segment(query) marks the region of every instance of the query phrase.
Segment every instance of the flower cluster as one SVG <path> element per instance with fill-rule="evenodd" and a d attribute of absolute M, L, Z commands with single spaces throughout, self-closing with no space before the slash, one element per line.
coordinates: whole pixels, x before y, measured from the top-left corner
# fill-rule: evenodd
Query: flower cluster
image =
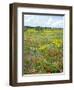
<path fill-rule="evenodd" d="M 53 45 L 54 43 L 56 47 L 60 47 L 62 44 L 63 43 L 61 39 L 55 39 L 52 41 Z"/>

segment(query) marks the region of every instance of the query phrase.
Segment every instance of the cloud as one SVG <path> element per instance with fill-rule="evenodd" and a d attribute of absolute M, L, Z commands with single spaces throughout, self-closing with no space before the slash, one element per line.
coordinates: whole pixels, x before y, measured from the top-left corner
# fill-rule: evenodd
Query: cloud
<path fill-rule="evenodd" d="M 55 16 L 52 16 L 48 19 L 47 24 L 48 26 L 52 27 L 63 28 L 64 26 L 64 19 L 62 18 L 56 18 L 59 16 L 53 17 Z"/>
<path fill-rule="evenodd" d="M 32 15 L 24 15 L 24 22 L 27 22 L 25 23 L 32 21 L 30 20 L 34 19 L 34 16 Z"/>
<path fill-rule="evenodd" d="M 63 20 L 57 20 L 57 21 L 52 23 L 52 25 L 53 27 L 64 28 L 64 24 Z"/>

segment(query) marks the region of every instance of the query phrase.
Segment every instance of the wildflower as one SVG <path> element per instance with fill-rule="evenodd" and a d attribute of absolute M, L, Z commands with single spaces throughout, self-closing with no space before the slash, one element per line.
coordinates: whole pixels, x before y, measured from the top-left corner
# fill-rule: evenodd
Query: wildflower
<path fill-rule="evenodd" d="M 43 50 L 49 47 L 49 44 L 45 44 L 45 45 L 40 46 L 39 50 Z"/>
<path fill-rule="evenodd" d="M 62 40 L 58 39 L 55 39 L 51 42 L 54 44 L 58 47 L 60 47 L 62 44 Z"/>

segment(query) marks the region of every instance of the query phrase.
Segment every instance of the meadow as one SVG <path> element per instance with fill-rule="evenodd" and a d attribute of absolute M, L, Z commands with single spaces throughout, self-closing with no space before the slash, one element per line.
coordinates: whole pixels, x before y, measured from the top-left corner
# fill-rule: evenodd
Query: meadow
<path fill-rule="evenodd" d="M 36 27 L 32 28 L 28 27 L 28 29 L 27 27 L 25 31 L 24 29 L 24 74 L 44 74 L 55 73 L 59 73 L 63 72 L 63 29 L 59 29 L 43 28 L 34 28 Z"/>

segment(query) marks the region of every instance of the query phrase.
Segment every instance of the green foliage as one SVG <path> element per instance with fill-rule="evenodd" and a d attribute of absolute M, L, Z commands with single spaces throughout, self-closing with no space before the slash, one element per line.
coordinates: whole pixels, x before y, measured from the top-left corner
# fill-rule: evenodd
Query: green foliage
<path fill-rule="evenodd" d="M 42 73 L 40 74 L 45 73 L 61 73 L 63 70 L 63 30 L 58 30 L 60 29 L 55 30 L 44 28 L 41 29 L 41 31 L 39 27 L 35 28 L 28 28 L 28 29 L 24 31 L 24 74 L 37 74 Z"/>

